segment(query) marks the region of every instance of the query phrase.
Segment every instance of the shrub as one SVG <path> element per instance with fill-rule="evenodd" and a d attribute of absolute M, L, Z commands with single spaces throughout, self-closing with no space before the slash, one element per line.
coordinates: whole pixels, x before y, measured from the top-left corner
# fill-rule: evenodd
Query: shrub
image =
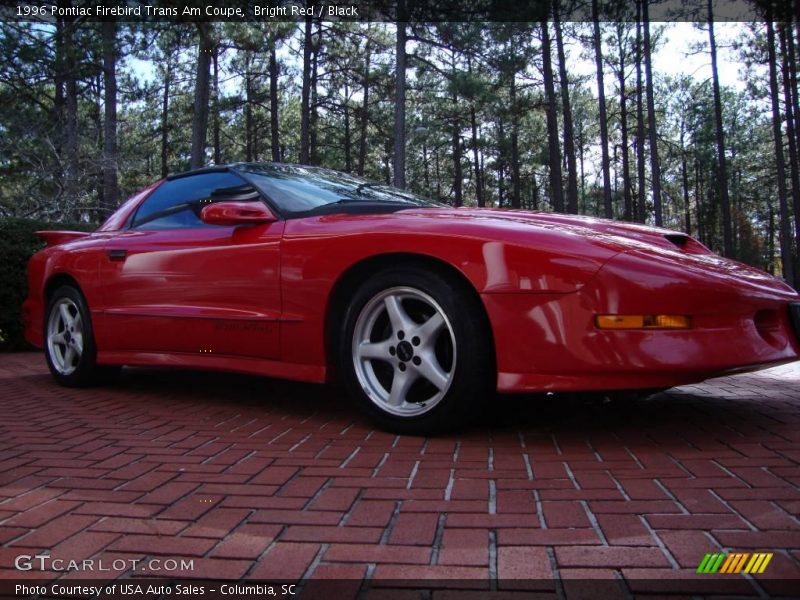
<path fill-rule="evenodd" d="M 27 282 L 26 269 L 29 258 L 36 252 L 45 246 L 44 242 L 36 237 L 34 232 L 40 230 L 67 229 L 85 231 L 93 231 L 98 226 L 93 224 L 66 224 L 16 218 L 7 218 L 0 221 L 0 351 L 22 350 L 29 347 L 24 340 L 21 307 L 27 293 Z"/>

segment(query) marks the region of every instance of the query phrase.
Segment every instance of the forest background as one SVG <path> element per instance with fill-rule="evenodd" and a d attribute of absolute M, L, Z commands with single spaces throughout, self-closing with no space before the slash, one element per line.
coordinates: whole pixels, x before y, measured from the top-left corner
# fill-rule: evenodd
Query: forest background
<path fill-rule="evenodd" d="M 212 164 L 262 160 L 319 165 L 366 176 L 457 206 L 488 206 L 564 212 L 660 225 L 689 233 L 719 253 L 765 269 L 800 287 L 797 239 L 800 235 L 800 103 L 797 96 L 800 43 L 797 2 L 744 2 L 751 20 L 729 20 L 725 2 L 559 0 L 539 3 L 539 21 L 426 21 L 403 19 L 325 21 L 315 17 L 272 21 L 185 22 L 177 20 L 123 22 L 67 16 L 33 21 L 9 18 L 0 22 L 0 218 L 93 224 L 103 219 L 136 190 L 168 174 Z M 670 3 L 683 7 L 679 21 L 654 20 L 669 12 Z M 406 0 L 399 0 L 394 15 L 402 15 Z M 570 21 L 579 10 L 591 18 Z"/>

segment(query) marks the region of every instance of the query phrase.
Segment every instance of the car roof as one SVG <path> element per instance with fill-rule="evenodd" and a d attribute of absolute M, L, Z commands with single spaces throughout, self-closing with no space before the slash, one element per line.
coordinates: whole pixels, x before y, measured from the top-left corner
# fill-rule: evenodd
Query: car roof
<path fill-rule="evenodd" d="M 277 163 L 273 161 L 256 161 L 246 162 L 243 161 L 239 162 L 229 163 L 218 165 L 212 165 L 179 173 L 171 174 L 164 178 L 168 181 L 174 180 L 195 175 L 220 172 L 235 171 L 243 167 L 262 165 L 266 165 L 271 166 L 276 165 L 318 168 L 322 168 L 315 165 L 302 165 L 294 163 Z"/>
<path fill-rule="evenodd" d="M 229 163 L 231 164 L 218 165 L 214 165 L 191 170 L 189 171 L 167 175 L 166 180 L 170 181 L 190 176 L 208 173 L 223 172 L 233 169 L 236 165 L 242 163 Z"/>

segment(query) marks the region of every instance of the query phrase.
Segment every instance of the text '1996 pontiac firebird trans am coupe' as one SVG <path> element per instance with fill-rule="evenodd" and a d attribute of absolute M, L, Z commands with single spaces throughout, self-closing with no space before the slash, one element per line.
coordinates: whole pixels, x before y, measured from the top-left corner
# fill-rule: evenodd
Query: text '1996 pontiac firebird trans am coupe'
<path fill-rule="evenodd" d="M 27 340 L 43 349 L 53 377 L 62 385 L 84 386 L 130 365 L 223 370 L 313 382 L 343 381 L 365 411 L 384 428 L 407 433 L 424 433 L 457 425 L 495 392 L 552 392 L 662 389 L 719 375 L 795 360 L 800 353 L 800 295 L 767 273 L 718 256 L 687 234 L 647 226 L 553 213 L 448 207 L 401 190 L 321 168 L 285 164 L 251 163 L 212 167 L 169 177 L 132 196 L 94 233 L 59 231 L 38 232 L 49 245 L 31 258 L 28 269 L 29 294 L 24 306 Z"/>

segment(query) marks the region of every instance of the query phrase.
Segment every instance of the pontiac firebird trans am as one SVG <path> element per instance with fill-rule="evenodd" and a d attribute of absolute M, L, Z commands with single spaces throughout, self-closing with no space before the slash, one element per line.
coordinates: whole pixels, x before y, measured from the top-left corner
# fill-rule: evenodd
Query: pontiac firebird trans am
<path fill-rule="evenodd" d="M 130 364 L 224 370 L 315 382 L 342 380 L 369 415 L 383 426 L 401 432 L 420 433 L 455 425 L 496 390 L 503 392 L 588 391 L 661 389 L 723 374 L 797 359 L 800 349 L 800 296 L 781 281 L 761 271 L 720 257 L 684 233 L 639 225 L 551 213 L 448 207 L 393 188 L 325 169 L 294 165 L 257 163 L 218 166 L 169 177 L 134 195 L 95 232 L 40 231 L 48 246 L 29 260 L 29 295 L 24 306 L 27 340 L 44 349 L 48 366 L 58 383 L 71 386 L 88 385 Z"/>

